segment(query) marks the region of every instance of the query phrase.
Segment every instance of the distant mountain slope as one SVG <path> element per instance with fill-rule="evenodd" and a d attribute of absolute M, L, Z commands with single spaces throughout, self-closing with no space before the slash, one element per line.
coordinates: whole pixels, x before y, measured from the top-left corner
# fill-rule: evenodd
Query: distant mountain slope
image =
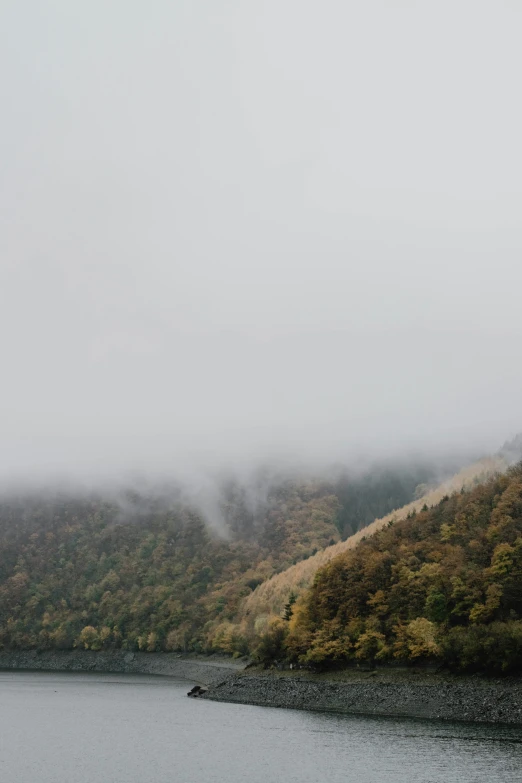
<path fill-rule="evenodd" d="M 4 499 L 0 506 L 0 648 L 70 648 L 78 645 L 92 649 L 128 648 L 153 651 L 168 649 L 202 649 L 206 645 L 204 628 L 208 622 L 235 612 L 240 600 L 266 577 L 338 539 L 336 523 L 338 502 L 321 483 L 285 483 L 272 489 L 263 507 L 254 513 L 245 503 L 244 493 L 236 487 L 225 491 L 220 511 L 227 526 L 222 535 L 216 535 L 197 512 L 181 502 L 129 493 L 123 498 L 52 496 L 45 495 Z"/>
<path fill-rule="evenodd" d="M 499 455 L 483 459 L 463 469 L 454 476 L 423 496 L 375 521 L 344 541 L 335 544 L 275 575 L 260 585 L 241 604 L 235 621 L 237 625 L 236 634 L 256 637 L 265 630 L 272 618 L 281 617 L 289 600 L 293 600 L 310 587 L 318 570 L 327 563 L 342 553 L 354 548 L 359 542 L 387 525 L 390 521 L 403 519 L 413 512 L 420 511 L 425 505 L 429 507 L 438 503 L 445 495 L 460 491 L 464 487 L 470 487 L 477 483 L 483 482 L 496 473 L 504 471 L 508 466 L 505 459 Z"/>
<path fill-rule="evenodd" d="M 354 475 L 337 472 L 330 481 L 271 476 L 249 486 L 230 480 L 219 486 L 213 504 L 214 527 L 207 525 L 202 511 L 173 486 L 144 491 L 133 490 L 89 495 L 34 493 L 0 497 L 0 648 L 64 648 L 166 650 L 221 650 L 232 653 L 247 653 L 257 642 L 271 616 L 280 616 L 294 589 L 298 592 L 310 584 L 318 567 L 336 554 L 350 548 L 366 533 L 362 532 L 340 544 L 343 532 L 366 521 L 374 508 L 392 509 L 396 499 L 411 499 L 417 485 L 431 482 L 440 471 L 440 465 L 427 461 L 369 468 Z M 463 472 L 458 486 L 500 466 L 495 459 Z M 387 517 L 367 528 L 370 533 L 386 522 Z M 426 496 L 428 504 L 436 501 L 437 493 Z M 419 507 L 424 499 L 404 509 Z"/>

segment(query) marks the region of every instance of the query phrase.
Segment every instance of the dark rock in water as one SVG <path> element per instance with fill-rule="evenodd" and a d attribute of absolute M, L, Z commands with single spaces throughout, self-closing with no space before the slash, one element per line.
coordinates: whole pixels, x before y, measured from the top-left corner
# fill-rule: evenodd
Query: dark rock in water
<path fill-rule="evenodd" d="M 206 689 L 198 685 L 195 685 L 187 694 L 187 696 L 192 697 L 196 697 L 206 692 Z"/>

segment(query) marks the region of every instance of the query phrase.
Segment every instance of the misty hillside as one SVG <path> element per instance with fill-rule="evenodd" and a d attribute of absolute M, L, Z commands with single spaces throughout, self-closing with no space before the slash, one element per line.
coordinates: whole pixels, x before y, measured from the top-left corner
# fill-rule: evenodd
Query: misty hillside
<path fill-rule="evenodd" d="M 289 610 L 294 602 L 310 588 L 319 569 L 338 556 L 356 547 L 362 540 L 378 531 L 392 522 L 403 519 L 425 507 L 430 507 L 436 504 L 445 496 L 482 483 L 498 473 L 505 471 L 508 466 L 507 460 L 499 454 L 489 458 L 485 458 L 464 468 L 455 475 L 421 497 L 372 522 L 348 538 L 329 546 L 307 559 L 293 565 L 263 582 L 241 602 L 233 623 L 225 623 L 218 627 L 218 638 L 229 638 L 228 647 L 232 652 L 235 639 L 248 639 L 250 648 L 255 650 L 265 634 L 270 633 L 270 628 L 277 628 L 280 620 Z"/>
<path fill-rule="evenodd" d="M 53 495 L 34 491 L 5 496 L 0 504 L 0 644 L 9 648 L 69 648 L 80 646 L 95 649 L 118 647 L 146 650 L 202 650 L 219 649 L 239 653 L 248 651 L 252 640 L 231 630 L 245 599 L 272 576 L 311 557 L 371 522 L 376 515 L 403 505 L 441 476 L 441 465 L 424 461 L 416 464 L 379 465 L 355 474 L 337 469 L 331 481 L 272 479 L 267 485 L 250 487 L 235 481 L 223 482 L 211 503 L 189 499 L 181 490 L 158 489 Z"/>
<path fill-rule="evenodd" d="M 263 642 L 267 657 L 282 655 L 324 667 L 355 661 L 375 662 L 437 660 L 455 668 L 499 672 L 519 671 L 522 666 L 522 463 L 470 491 L 445 495 L 435 507 L 408 514 L 407 518 L 387 525 L 353 549 L 344 551 L 320 569 L 309 592 L 291 608 L 290 622 L 275 624 Z"/>

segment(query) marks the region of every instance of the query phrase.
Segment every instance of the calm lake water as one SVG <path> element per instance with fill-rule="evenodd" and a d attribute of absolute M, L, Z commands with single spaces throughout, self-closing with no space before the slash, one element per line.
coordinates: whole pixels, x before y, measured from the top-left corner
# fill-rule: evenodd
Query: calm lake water
<path fill-rule="evenodd" d="M 185 697 L 191 683 L 173 679 L 142 676 L 0 672 L 0 782 L 5 783 L 168 783 L 352 783 L 507 783 L 522 780 L 522 733 L 521 729 L 432 722 L 343 716 L 208 702 Z"/>

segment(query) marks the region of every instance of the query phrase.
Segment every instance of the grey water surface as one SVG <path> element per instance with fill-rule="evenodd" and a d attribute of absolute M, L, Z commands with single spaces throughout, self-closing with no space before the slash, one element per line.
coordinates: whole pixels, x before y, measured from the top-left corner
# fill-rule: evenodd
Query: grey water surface
<path fill-rule="evenodd" d="M 335 715 L 220 703 L 189 699 L 185 695 L 192 683 L 164 677 L 62 673 L 0 672 L 0 783 L 94 783 L 245 783 L 408 783 L 507 783 L 522 780 L 522 732 L 519 728 Z"/>

